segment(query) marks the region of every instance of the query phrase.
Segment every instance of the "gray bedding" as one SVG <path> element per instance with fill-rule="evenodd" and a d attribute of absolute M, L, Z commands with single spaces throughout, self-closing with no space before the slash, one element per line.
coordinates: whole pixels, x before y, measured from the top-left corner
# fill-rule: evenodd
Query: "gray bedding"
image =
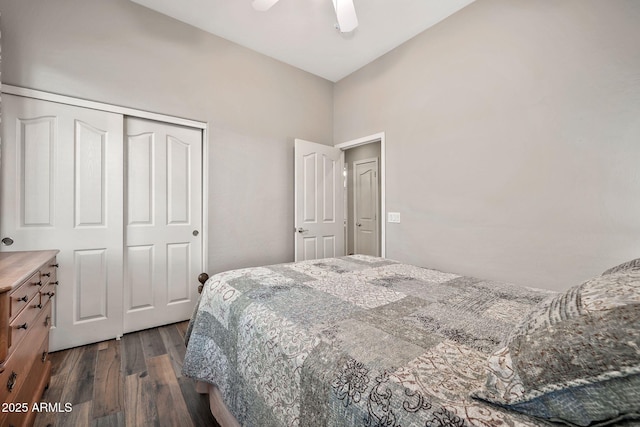
<path fill-rule="evenodd" d="M 230 271 L 213 276 L 206 283 L 190 324 L 183 374 L 219 386 L 227 405 L 242 426 L 374 426 L 397 427 L 472 426 L 541 426 L 547 423 L 473 399 L 470 394 L 484 384 L 486 377 L 486 360 L 517 322 L 540 302 L 555 294 L 548 291 L 512 286 L 403 264 L 389 260 L 359 255 Z"/>

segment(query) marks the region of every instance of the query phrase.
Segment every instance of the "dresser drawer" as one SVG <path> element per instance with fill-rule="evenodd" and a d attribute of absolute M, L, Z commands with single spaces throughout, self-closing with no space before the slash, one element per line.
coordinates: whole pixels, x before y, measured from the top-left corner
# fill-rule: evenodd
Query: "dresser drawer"
<path fill-rule="evenodd" d="M 49 331 L 50 320 L 51 304 L 40 304 L 40 295 L 35 295 L 28 303 L 28 304 L 10 324 L 10 330 L 8 352 L 9 356 L 14 351 L 21 342 L 23 338 L 29 334 L 32 330 L 45 327 Z M 47 325 L 44 325 L 45 317 L 50 316 L 46 319 Z M 42 316 L 45 311 L 49 314 Z"/>
<path fill-rule="evenodd" d="M 40 304 L 43 306 L 51 300 L 55 295 L 57 291 L 56 281 L 50 281 L 45 287 L 44 285 L 42 289 L 40 289 Z"/>
<path fill-rule="evenodd" d="M 15 403 L 29 402 L 35 402 L 40 400 L 42 396 L 43 387 L 38 387 L 44 382 L 43 386 L 49 383 L 50 376 L 51 364 L 48 360 L 48 334 L 36 353 L 36 357 L 26 378 L 15 399 Z M 5 425 L 18 427 L 21 426 L 31 426 L 37 413 L 32 412 L 33 403 L 28 405 L 28 411 L 14 412 L 9 412 Z"/>
<path fill-rule="evenodd" d="M 37 292 L 41 289 L 40 272 L 33 274 L 33 275 L 19 287 L 11 291 L 9 295 L 10 301 L 10 319 L 13 321 L 23 308 L 26 307 L 29 302 Z"/>
<path fill-rule="evenodd" d="M 56 266 L 58 265 L 51 262 L 42 267 L 39 272 L 40 274 L 39 280 L 42 286 L 43 287 L 52 282 L 56 281 Z"/>
<path fill-rule="evenodd" d="M 56 290 L 57 279 L 56 264 L 56 249 L 47 251 L 32 251 L 0 252 L 0 398 L 9 412 L 0 412 L 0 426 L 31 427 L 33 424 L 36 413 L 31 411 L 33 404 L 41 398 L 44 389 L 50 379 L 51 363 L 48 359 L 49 332 L 51 328 L 52 298 Z"/>
<path fill-rule="evenodd" d="M 23 341 L 15 349 L 10 355 L 8 359 L 0 367 L 0 398 L 4 402 L 13 402 L 18 395 L 23 385 L 34 372 L 30 372 L 34 363 L 41 363 L 42 353 L 46 351 L 45 346 L 48 341 L 50 317 L 51 304 L 47 304 L 42 310 L 39 310 L 39 315 L 33 320 L 33 327 L 30 327 Z"/>

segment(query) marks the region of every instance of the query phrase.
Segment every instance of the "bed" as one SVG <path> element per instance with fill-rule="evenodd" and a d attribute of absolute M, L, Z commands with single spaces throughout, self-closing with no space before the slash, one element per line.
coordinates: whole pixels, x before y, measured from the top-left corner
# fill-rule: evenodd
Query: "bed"
<path fill-rule="evenodd" d="M 590 286 L 581 285 L 564 294 L 477 279 L 368 256 L 350 256 L 229 271 L 212 276 L 203 286 L 201 298 L 189 325 L 183 374 L 200 382 L 211 393 L 212 411 L 221 424 L 252 426 L 383 426 L 387 427 L 486 426 L 551 426 L 557 421 L 575 425 L 605 425 L 617 422 L 636 426 L 640 411 L 640 317 L 640 262 L 609 272 Z M 578 320 L 587 312 L 609 313 L 622 307 L 626 310 L 614 320 L 605 319 L 599 334 L 613 332 L 619 343 L 603 342 L 602 353 L 614 351 L 615 361 L 601 361 L 592 346 L 593 321 Z M 559 362 L 587 344 L 589 356 Z M 572 350 L 563 349 L 568 334 L 584 336 L 586 341 L 571 340 Z M 624 289 L 602 302 L 612 287 L 620 288 Z M 580 407 L 585 392 L 590 403 Z"/>

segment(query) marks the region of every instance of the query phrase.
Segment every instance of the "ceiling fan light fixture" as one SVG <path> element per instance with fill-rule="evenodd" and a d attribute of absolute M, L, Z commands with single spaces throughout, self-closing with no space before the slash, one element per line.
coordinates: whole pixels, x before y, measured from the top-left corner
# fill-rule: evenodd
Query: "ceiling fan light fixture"
<path fill-rule="evenodd" d="M 336 14 L 337 20 L 338 21 L 336 27 L 341 33 L 351 33 L 358 25 L 358 21 L 354 5 L 352 0 L 332 0 Z M 253 8 L 258 11 L 265 11 L 269 9 L 280 0 L 253 0 L 252 3 Z"/>
<path fill-rule="evenodd" d="M 346 33 L 352 32 L 358 25 L 358 21 L 354 5 L 352 0 L 332 0 L 336 14 L 338 22 L 338 27 L 341 32 Z"/>
<path fill-rule="evenodd" d="M 271 8 L 274 4 L 278 2 L 280 0 L 253 0 L 252 5 L 255 10 L 260 11 L 265 11 Z"/>

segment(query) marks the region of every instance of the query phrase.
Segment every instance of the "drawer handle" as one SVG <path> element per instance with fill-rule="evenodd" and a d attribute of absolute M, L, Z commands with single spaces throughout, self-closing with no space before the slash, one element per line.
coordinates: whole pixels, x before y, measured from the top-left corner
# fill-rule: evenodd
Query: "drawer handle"
<path fill-rule="evenodd" d="M 59 264 L 57 263 L 53 264 L 51 264 L 51 267 L 58 268 L 59 266 Z"/>
<path fill-rule="evenodd" d="M 49 352 L 45 351 L 42 354 L 41 360 L 43 364 L 44 363 L 45 363 L 48 353 Z"/>
<path fill-rule="evenodd" d="M 58 285 L 60 283 L 57 281 L 53 281 L 55 282 L 50 282 L 54 285 Z"/>
<path fill-rule="evenodd" d="M 26 294 L 25 296 L 24 296 L 20 298 L 16 298 L 17 301 L 21 301 L 26 302 L 28 301 L 28 298 Z"/>
<path fill-rule="evenodd" d="M 15 386 L 17 378 L 17 373 L 14 371 L 12 371 L 7 383 L 7 388 L 9 392 L 13 392 L 12 391 Z"/>
<path fill-rule="evenodd" d="M 43 294 L 49 296 L 50 300 L 54 295 L 55 297 L 55 292 L 52 292 L 50 291 Z"/>
<path fill-rule="evenodd" d="M 28 327 L 28 325 L 25 321 L 25 323 L 16 327 L 16 329 L 22 329 L 26 330 Z"/>
<path fill-rule="evenodd" d="M 35 286 L 39 286 L 40 288 L 42 286 L 42 282 L 40 281 L 33 283 Z"/>
<path fill-rule="evenodd" d="M 50 277 L 51 275 L 51 273 L 49 272 L 45 273 L 40 274 L 45 277 Z"/>
<path fill-rule="evenodd" d="M 40 303 L 36 304 L 33 307 L 33 308 L 40 309 L 42 308 L 42 304 Z"/>

